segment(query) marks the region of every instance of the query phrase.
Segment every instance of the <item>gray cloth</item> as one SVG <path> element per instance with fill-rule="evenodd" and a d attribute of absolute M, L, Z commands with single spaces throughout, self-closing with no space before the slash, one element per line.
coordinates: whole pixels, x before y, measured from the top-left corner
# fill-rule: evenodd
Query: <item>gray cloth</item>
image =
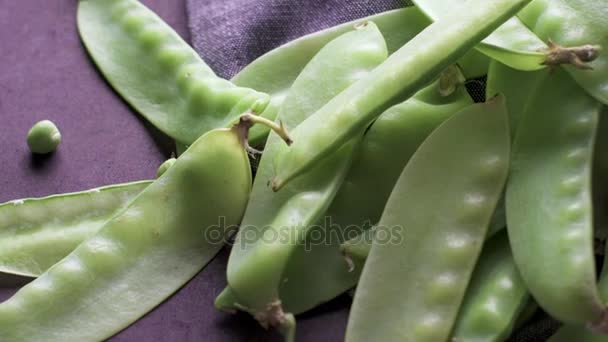
<path fill-rule="evenodd" d="M 403 7 L 408 1 L 400 0 L 229 0 L 187 0 L 190 33 L 193 46 L 218 75 L 227 78 L 231 77 L 253 60 L 268 51 L 303 35 L 349 21 L 384 11 Z M 343 298 L 325 307 L 317 308 L 314 313 L 304 314 L 298 325 L 298 341 L 330 341 L 343 334 L 347 317 L 349 303 Z M 511 340 L 521 342 L 544 341 L 556 330 L 559 324 L 542 313 L 538 313 L 515 333 Z M 345 317 L 333 321 L 324 326 L 322 322 L 314 320 L 314 314 L 322 314 L 325 310 Z M 476 100 L 483 100 L 483 87 L 474 87 L 480 83 L 474 81 L 468 89 Z M 252 329 L 252 325 L 240 326 L 235 319 L 234 329 Z M 336 305 L 343 306 L 343 310 L 336 310 Z"/>

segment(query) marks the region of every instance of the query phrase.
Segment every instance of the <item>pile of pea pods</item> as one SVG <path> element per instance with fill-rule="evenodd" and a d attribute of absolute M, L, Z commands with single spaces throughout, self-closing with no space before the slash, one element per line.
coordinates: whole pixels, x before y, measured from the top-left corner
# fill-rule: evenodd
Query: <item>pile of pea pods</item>
<path fill-rule="evenodd" d="M 106 79 L 134 110 L 176 142 L 176 155 L 158 168 L 158 179 L 106 186 L 81 192 L 17 200 L 0 205 L 0 272 L 36 278 L 0 305 L 0 341 L 97 341 L 107 339 L 148 313 L 197 274 L 227 243 L 232 248 L 226 271 L 227 286 L 215 300 L 218 310 L 249 312 L 264 328 L 278 330 L 287 341 L 295 341 L 296 317 L 354 288 L 353 301 L 346 329 L 346 341 L 504 341 L 540 309 L 564 324 L 550 341 L 608 341 L 608 270 L 597 275 L 595 257 L 607 233 L 603 211 L 608 195 L 608 56 L 600 50 L 608 45 L 608 5 L 598 0 L 414 0 L 415 5 L 350 22 L 296 39 L 259 57 L 230 80 L 221 79 L 179 35 L 138 0 L 78 0 L 77 20 L 83 45 Z M 485 77 L 485 101 L 474 103 L 465 86 Z"/>

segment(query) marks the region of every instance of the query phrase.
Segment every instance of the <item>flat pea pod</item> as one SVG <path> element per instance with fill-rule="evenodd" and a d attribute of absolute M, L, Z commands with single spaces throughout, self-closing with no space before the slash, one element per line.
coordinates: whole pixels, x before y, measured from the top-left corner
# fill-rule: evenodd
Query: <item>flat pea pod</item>
<path fill-rule="evenodd" d="M 516 266 L 510 249 L 508 237 L 506 231 L 502 231 L 493 237 L 485 243 L 469 285 L 451 336 L 451 342 L 471 342 L 476 341 L 483 342 L 502 341 L 506 340 L 513 330 L 518 319 L 528 303 L 530 296 Z"/>
<path fill-rule="evenodd" d="M 524 25 L 517 17 L 512 17 L 499 27 L 476 46 L 477 50 L 498 61 L 515 69 L 529 71 L 541 69 L 546 66 L 542 64 L 545 60 L 547 45 Z M 452 14 L 453 8 L 453 2 L 446 0 L 413 0 L 416 5 L 431 19 L 436 20 Z"/>
<path fill-rule="evenodd" d="M 151 183 L 150 181 L 141 181 L 97 188 L 85 191 L 56 195 L 40 198 L 31 198 L 15 200 L 0 205 L 0 272 L 32 277 L 37 277 L 74 250 L 82 241 L 96 233 L 106 222 L 126 205 Z"/>
<path fill-rule="evenodd" d="M 561 69 L 551 73 L 547 72 L 534 91 L 517 128 L 512 157 L 512 168 L 506 192 L 507 226 L 515 260 L 523 278 L 534 298 L 547 313 L 564 322 L 578 324 L 603 324 L 606 310 L 595 285 L 596 278 L 593 242 L 591 187 L 591 175 L 594 143 L 601 105 L 587 94 Z"/>
<path fill-rule="evenodd" d="M 98 232 L 81 243 L 74 251 L 0 305 L 0 341 L 96 341 L 103 340 L 126 327 L 152 309 L 177 290 L 205 266 L 223 246 L 225 228 L 239 223 L 245 209 L 251 186 L 251 173 L 248 156 L 245 150 L 246 132 L 251 120 L 242 120 L 231 129 L 216 129 L 200 137 L 164 175 L 146 188 L 121 212 L 108 221 Z"/>
<path fill-rule="evenodd" d="M 442 83 L 439 79 L 404 103 L 394 106 L 381 115 L 368 130 L 363 139 L 345 179 L 332 202 L 315 229 L 307 236 L 303 247 L 297 248 L 292 254 L 283 274 L 283 278 L 289 280 L 281 284 L 280 293 L 284 305 L 294 312 L 301 312 L 334 298 L 355 285 L 361 270 L 361 266 L 347 264 L 340 250 L 340 243 L 362 229 L 367 229 L 377 222 L 388 197 L 401 171 L 413 153 L 431 131 L 454 113 L 472 103 L 471 99 L 463 85 L 458 85 L 451 95 L 441 95 Z"/>
<path fill-rule="evenodd" d="M 291 184 L 280 194 L 275 193 L 266 185 L 272 174 L 272 157 L 279 146 L 275 136 L 271 135 L 261 159 L 250 200 L 228 262 L 227 277 L 230 290 L 239 303 L 227 303 L 221 295 L 215 304 L 220 307 L 235 306 L 253 314 L 261 325 L 279 327 L 284 324 L 287 312 L 291 312 L 292 308 L 282 305 L 283 298 L 279 290 L 282 283 L 284 269 L 295 249 L 304 247 L 300 242 L 328 207 L 348 170 L 354 150 L 360 142 L 359 138 L 352 141 L 308 175 Z M 323 47 L 298 76 L 281 108 L 279 119 L 286 125 L 296 125 L 307 116 L 364 74 L 372 70 L 385 60 L 388 54 L 382 35 L 373 22 L 366 22 L 353 31 L 340 36 Z"/>
<path fill-rule="evenodd" d="M 36 123 L 29 131 L 27 137 L 27 143 L 31 151 L 38 154 L 46 154 L 52 152 L 57 148 L 61 141 L 61 133 L 55 124 L 49 120 L 43 120 Z"/>
<path fill-rule="evenodd" d="M 568 73 L 573 77 L 575 81 L 600 102 L 608 105 L 608 54 L 598 52 L 598 48 L 608 48 L 608 28 L 605 23 L 608 16 L 608 8 L 604 1 L 586 0 L 534 0 L 531 4 L 522 10 L 517 16 L 536 34 L 541 38 L 555 42 L 553 48 L 557 48 L 556 44 L 567 46 L 580 46 L 579 50 L 574 50 L 575 54 L 565 55 L 559 55 L 555 58 L 571 59 L 573 66 L 568 65 L 564 66 Z M 581 70 L 580 68 L 593 68 L 593 70 Z M 592 60 L 598 58 L 586 65 L 586 60 Z"/>
<path fill-rule="evenodd" d="M 504 99 L 499 95 L 485 104 L 473 104 L 457 113 L 441 125 L 425 140 L 404 169 L 390 197 L 378 226 L 391 238 L 390 243 L 381 243 L 376 237 L 358 284 L 350 314 L 346 335 L 346 342 L 363 341 L 447 341 L 485 238 L 488 225 L 507 176 L 510 145 L 507 116 Z"/>
<path fill-rule="evenodd" d="M 268 52 L 252 62 L 231 79 L 234 84 L 264 92 L 271 96 L 271 102 L 261 115 L 272 120 L 276 118 L 282 103 L 289 92 L 289 89 L 302 70 L 325 44 L 345 33 L 351 31 L 353 26 L 369 21 L 374 22 L 385 38 L 389 54 L 394 52 L 426 27 L 431 22 L 415 7 L 406 8 L 389 11 L 342 24 L 301 37 Z M 251 145 L 255 146 L 263 144 L 268 133 L 268 127 L 258 124 L 251 129 L 249 140 Z"/>
<path fill-rule="evenodd" d="M 451 16 L 440 19 L 426 28 L 391 56 L 382 64 L 368 75 L 355 83 L 337 96 L 295 128 L 292 132 L 295 143 L 289 148 L 283 148 L 275 157 L 275 175 L 272 181 L 272 188 L 277 191 L 288 182 L 314 167 L 320 160 L 334 152 L 373 121 L 387 108 L 412 96 L 415 92 L 438 76 L 441 71 L 454 62 L 524 6 L 530 0 L 505 0 L 485 1 L 470 1 L 455 9 Z"/>
<path fill-rule="evenodd" d="M 183 144 L 190 144 L 207 131 L 220 127 L 225 127 L 237 120 L 240 114 L 249 111 L 261 113 L 270 101 L 269 96 L 251 89 L 236 86 L 228 81 L 217 77 L 192 48 L 174 31 L 155 14 L 137 0 L 80 0 L 78 7 L 78 28 L 83 42 L 97 66 L 116 91 L 144 117 L 164 133 Z"/>

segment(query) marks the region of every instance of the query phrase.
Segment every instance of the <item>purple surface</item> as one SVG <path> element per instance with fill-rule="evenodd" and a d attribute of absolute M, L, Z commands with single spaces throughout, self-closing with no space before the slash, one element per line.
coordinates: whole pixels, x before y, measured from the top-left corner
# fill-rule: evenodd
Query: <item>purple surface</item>
<path fill-rule="evenodd" d="M 76 27 L 76 11 L 77 1 L 73 0 L 0 0 L 0 202 L 25 197 L 35 197 L 85 189 L 122 182 L 153 178 L 159 164 L 170 156 L 173 147 L 172 142 L 147 125 L 105 82 L 89 59 L 79 40 Z M 247 314 L 232 315 L 216 311 L 213 306 L 214 297 L 225 287 L 225 267 L 228 251 L 223 251 L 209 266 L 176 294 L 136 323 L 111 339 L 111 341 L 254 341 L 280 340 L 262 329 Z M 349 301 L 346 296 L 311 314 L 303 315 L 298 322 L 298 341 L 337 341 L 343 339 Z M 56 153 L 46 158 L 32 158 L 26 144 L 26 134 L 31 126 L 40 119 L 51 119 L 57 124 L 63 135 L 63 140 Z M 187 38 L 186 19 L 184 1 L 142 0 L 183 36 Z M 18 289 L 17 285 L 25 283 L 25 279 L 9 278 L 0 280 L 0 300 L 4 300 Z"/>

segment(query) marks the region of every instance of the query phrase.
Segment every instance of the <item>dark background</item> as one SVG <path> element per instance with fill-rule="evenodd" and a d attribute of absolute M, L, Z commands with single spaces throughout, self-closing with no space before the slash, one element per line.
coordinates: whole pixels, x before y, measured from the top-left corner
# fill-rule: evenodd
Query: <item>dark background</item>
<path fill-rule="evenodd" d="M 170 156 L 174 148 L 173 143 L 140 118 L 109 86 L 97 71 L 80 43 L 76 27 L 76 0 L 0 0 L 0 203 L 17 198 L 44 196 L 154 177 L 159 164 Z M 230 77 L 251 61 L 265 52 L 304 34 L 381 11 L 402 6 L 403 0 L 325 0 L 311 1 L 265 0 L 142 0 L 187 40 L 192 42 L 202 56 L 219 75 Z M 225 266 L 228 254 L 225 249 L 197 277 L 155 310 L 116 336 L 111 341 L 253 341 L 280 340 L 277 336 L 263 330 L 246 314 L 232 315 L 216 311 L 212 301 L 225 286 Z M 343 341 L 350 300 L 349 296 L 345 295 L 311 312 L 298 317 L 297 341 Z M 26 133 L 37 120 L 50 119 L 57 124 L 63 134 L 63 142 L 54 154 L 45 158 L 33 158 L 26 145 Z M 539 319 L 521 331 L 516 341 L 540 341 L 556 325 L 550 321 Z M 6 277 L 0 280 L 0 301 L 6 298 L 28 279 Z"/>

